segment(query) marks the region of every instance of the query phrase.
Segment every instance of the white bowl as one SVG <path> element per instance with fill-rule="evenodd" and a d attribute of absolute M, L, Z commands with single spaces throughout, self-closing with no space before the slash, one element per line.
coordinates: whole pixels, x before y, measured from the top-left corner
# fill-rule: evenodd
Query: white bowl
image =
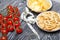
<path fill-rule="evenodd" d="M 50 2 L 50 6 L 46 11 L 52 8 L 52 1 L 50 0 L 46 0 Z M 42 11 L 37 11 L 35 10 L 35 12 L 44 12 Z M 28 4 L 28 0 L 27 3 L 28 8 L 29 8 Z M 33 10 L 30 8 L 33 12 L 34 10 Z"/>
<path fill-rule="evenodd" d="M 48 10 L 52 8 L 52 1 L 51 0 L 47 0 L 50 2 L 50 8 L 46 10 Z"/>

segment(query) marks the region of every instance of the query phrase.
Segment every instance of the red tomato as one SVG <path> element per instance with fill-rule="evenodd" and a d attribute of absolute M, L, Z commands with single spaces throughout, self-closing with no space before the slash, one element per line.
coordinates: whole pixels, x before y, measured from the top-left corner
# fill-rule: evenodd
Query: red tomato
<path fill-rule="evenodd" d="M 11 28 L 8 28 L 9 33 L 10 32 L 14 31 L 14 27 L 9 27 Z"/>
<path fill-rule="evenodd" d="M 2 35 L 1 40 L 8 40 L 7 37 L 8 36 L 3 36 Z"/>
<path fill-rule="evenodd" d="M 10 5 L 9 5 L 6 7 L 10 10 L 8 11 L 14 12 L 14 10 L 12 6 Z"/>
<path fill-rule="evenodd" d="M 18 13 L 19 9 L 16 7 L 15 8 L 15 9 Z"/>
<path fill-rule="evenodd" d="M 18 17 L 14 17 L 13 21 L 14 19 L 14 23 L 15 21 L 19 21 L 19 18 Z"/>
<path fill-rule="evenodd" d="M 13 8 L 15 9 L 14 12 L 16 13 L 20 10 L 16 7 Z"/>
<path fill-rule="evenodd" d="M 15 24 L 15 28 L 19 27 L 21 25 L 19 24 Z"/>
<path fill-rule="evenodd" d="M 5 23 L 3 23 L 2 26 L 2 28 L 7 28 L 7 24 Z"/>
<path fill-rule="evenodd" d="M 14 8 L 10 5 L 8 5 L 7 8 L 9 9 Z"/>
<path fill-rule="evenodd" d="M 18 11 L 17 16 L 20 17 L 20 12 L 19 13 Z"/>
<path fill-rule="evenodd" d="M 17 28 L 22 24 L 19 22 L 14 24 L 15 28 Z"/>
<path fill-rule="evenodd" d="M 13 25 L 13 23 L 10 19 L 7 23 L 9 25 Z"/>
<path fill-rule="evenodd" d="M 8 21 L 8 17 L 6 15 L 3 19 L 3 20 Z"/>
<path fill-rule="evenodd" d="M 0 20 L 1 20 L 3 16 L 2 15 L 1 13 L 0 15 Z"/>
<path fill-rule="evenodd" d="M 4 23 L 3 22 L 3 20 L 0 20 L 0 24 Z"/>
<path fill-rule="evenodd" d="M 5 29 L 9 32 L 10 32 L 9 29 L 9 27 L 8 27 Z"/>
<path fill-rule="evenodd" d="M 12 18 L 12 15 L 8 15 L 8 18 Z"/>
<path fill-rule="evenodd" d="M 3 28 L 2 27 L 1 31 L 2 34 L 5 35 L 3 34 L 8 34 L 8 30 L 7 30 Z"/>
<path fill-rule="evenodd" d="M 16 28 L 16 33 L 19 34 L 23 32 L 24 31 L 20 28 Z"/>
<path fill-rule="evenodd" d="M 0 27 L 0 33 L 1 31 L 1 25 Z"/>
<path fill-rule="evenodd" d="M 13 12 L 9 11 L 8 12 L 9 15 L 13 14 Z"/>
<path fill-rule="evenodd" d="M 14 26 L 12 25 L 8 25 L 7 31 L 8 30 L 10 32 L 14 31 Z"/>
<path fill-rule="evenodd" d="M 17 17 L 17 14 L 12 15 L 15 17 Z"/>
<path fill-rule="evenodd" d="M 2 40 L 1 37 L 0 40 Z"/>

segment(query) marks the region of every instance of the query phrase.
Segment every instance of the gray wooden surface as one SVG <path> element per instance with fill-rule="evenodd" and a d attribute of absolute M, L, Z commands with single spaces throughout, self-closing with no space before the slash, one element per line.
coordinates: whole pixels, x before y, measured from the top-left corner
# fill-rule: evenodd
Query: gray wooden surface
<path fill-rule="evenodd" d="M 28 40 L 28 36 L 32 33 L 33 33 L 28 26 L 24 21 L 21 21 L 22 25 L 21 23 L 22 30 L 23 28 L 23 33 L 21 34 L 17 34 L 14 32 L 12 32 L 8 33 L 7 37 L 8 35 L 8 40 Z M 36 24 L 33 25 L 33 26 L 36 30 L 40 36 L 40 40 L 60 40 L 60 31 L 55 32 L 51 33 L 46 32 L 41 30 L 41 29 L 38 28 Z M 52 0 L 53 6 L 51 10 L 55 11 L 60 12 L 60 5 L 59 1 L 57 0 L 59 2 L 54 1 L 53 2 Z M 24 8 L 26 5 L 26 4 L 25 0 L 23 2 L 22 0 L 22 5 L 19 7 L 21 7 L 20 10 L 22 14 Z"/>

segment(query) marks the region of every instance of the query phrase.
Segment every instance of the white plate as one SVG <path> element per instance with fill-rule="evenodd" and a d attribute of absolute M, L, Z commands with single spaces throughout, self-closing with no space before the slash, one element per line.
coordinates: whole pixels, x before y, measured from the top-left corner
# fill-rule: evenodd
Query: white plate
<path fill-rule="evenodd" d="M 43 12 L 39 14 L 36 18 L 36 23 L 39 28 L 47 32 L 54 32 L 60 30 L 60 28 L 55 30 L 50 31 L 42 29 L 40 25 L 39 26 L 37 22 L 38 16 L 41 16 L 39 15 L 43 13 Z"/>

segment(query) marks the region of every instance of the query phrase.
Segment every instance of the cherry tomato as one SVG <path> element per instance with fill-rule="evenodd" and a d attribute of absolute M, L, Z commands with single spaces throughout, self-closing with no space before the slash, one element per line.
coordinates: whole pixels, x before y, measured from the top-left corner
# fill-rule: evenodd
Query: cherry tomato
<path fill-rule="evenodd" d="M 20 17 L 20 12 L 19 13 L 18 11 L 17 16 Z"/>
<path fill-rule="evenodd" d="M 13 8 L 15 9 L 14 12 L 16 13 L 20 10 L 16 7 Z"/>
<path fill-rule="evenodd" d="M 5 23 L 3 23 L 2 26 L 2 28 L 7 28 L 7 24 Z"/>
<path fill-rule="evenodd" d="M 9 25 L 13 25 L 13 23 L 10 19 L 7 23 Z"/>
<path fill-rule="evenodd" d="M 23 32 L 24 31 L 20 28 L 16 28 L 16 33 L 19 34 Z"/>
<path fill-rule="evenodd" d="M 15 28 L 17 28 L 22 24 L 19 22 L 14 24 Z"/>
<path fill-rule="evenodd" d="M 0 27 L 0 33 L 1 31 L 1 25 Z"/>
<path fill-rule="evenodd" d="M 1 37 L 0 40 L 2 40 Z"/>
<path fill-rule="evenodd" d="M 13 24 L 13 19 L 11 18 L 9 18 L 7 22 L 10 21 L 12 21 Z"/>
<path fill-rule="evenodd" d="M 14 12 L 14 10 L 12 6 L 10 5 L 7 6 L 7 7 L 9 11 Z"/>
<path fill-rule="evenodd" d="M 18 15 L 15 14 L 12 16 L 16 17 Z"/>
<path fill-rule="evenodd" d="M 19 10 L 16 6 L 15 9 L 17 13 Z"/>
<path fill-rule="evenodd" d="M 19 18 L 17 15 L 17 14 L 12 15 L 15 17 L 13 18 L 18 17 Z"/>
<path fill-rule="evenodd" d="M 8 5 L 7 8 L 9 9 L 14 8 L 10 5 Z"/>
<path fill-rule="evenodd" d="M 14 31 L 14 27 L 12 26 L 13 27 L 9 27 L 8 30 L 9 32 L 13 32 Z"/>
<path fill-rule="evenodd" d="M 10 11 L 9 10 L 7 14 L 10 15 L 14 13 Z"/>
<path fill-rule="evenodd" d="M 0 20 L 0 24 L 4 23 L 3 22 L 3 20 Z"/>
<path fill-rule="evenodd" d="M 19 24 L 15 24 L 15 28 L 19 27 L 21 25 Z"/>
<path fill-rule="evenodd" d="M 7 37 L 8 36 L 3 36 L 2 35 L 1 40 L 8 40 Z"/>
<path fill-rule="evenodd" d="M 14 23 L 15 21 L 19 21 L 19 18 L 18 17 L 14 17 L 13 21 L 14 19 Z"/>
<path fill-rule="evenodd" d="M 1 20 L 3 16 L 2 15 L 1 13 L 0 15 L 0 20 Z"/>
<path fill-rule="evenodd" d="M 9 29 L 10 28 L 5 29 L 9 32 L 10 32 Z"/>
<path fill-rule="evenodd" d="M 12 18 L 12 15 L 8 15 L 8 18 Z"/>
<path fill-rule="evenodd" d="M 14 25 L 8 25 L 7 31 L 8 30 L 10 32 L 14 31 Z"/>
<path fill-rule="evenodd" d="M 3 34 L 8 34 L 8 30 L 7 30 L 3 28 L 2 27 L 1 31 L 2 34 L 5 35 Z"/>
<path fill-rule="evenodd" d="M 8 21 L 8 17 L 6 15 L 3 19 L 3 20 Z"/>

